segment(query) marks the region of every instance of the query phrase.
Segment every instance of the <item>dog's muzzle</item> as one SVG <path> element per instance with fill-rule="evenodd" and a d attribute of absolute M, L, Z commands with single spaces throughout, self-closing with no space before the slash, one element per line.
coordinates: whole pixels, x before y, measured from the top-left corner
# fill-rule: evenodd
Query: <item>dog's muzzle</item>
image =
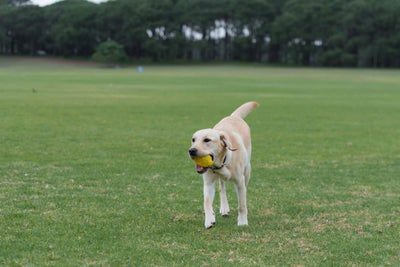
<path fill-rule="evenodd" d="M 197 148 L 190 148 L 189 150 L 189 154 L 191 158 L 196 157 L 198 152 Z"/>

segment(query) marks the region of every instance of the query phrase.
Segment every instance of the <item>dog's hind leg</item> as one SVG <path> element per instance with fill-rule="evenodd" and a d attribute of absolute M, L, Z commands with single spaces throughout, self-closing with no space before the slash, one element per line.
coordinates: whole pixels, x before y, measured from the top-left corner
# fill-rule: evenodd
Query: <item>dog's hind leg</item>
<path fill-rule="evenodd" d="M 251 164 L 249 163 L 247 167 L 246 167 L 244 171 L 245 182 L 246 188 L 250 179 L 251 169 Z"/>
<path fill-rule="evenodd" d="M 247 215 L 247 211 L 246 198 L 247 190 L 244 177 L 243 177 L 236 183 L 235 184 L 235 188 L 237 193 L 238 199 L 238 226 L 248 225 Z"/>
<path fill-rule="evenodd" d="M 223 216 L 228 216 L 230 210 L 226 194 L 226 190 L 225 181 L 224 182 L 221 178 L 219 181 L 219 185 L 220 203 L 220 214 Z"/>

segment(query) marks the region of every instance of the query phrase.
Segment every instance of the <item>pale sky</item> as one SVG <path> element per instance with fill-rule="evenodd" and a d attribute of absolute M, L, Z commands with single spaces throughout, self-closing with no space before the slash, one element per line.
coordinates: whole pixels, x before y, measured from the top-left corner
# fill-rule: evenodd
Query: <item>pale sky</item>
<path fill-rule="evenodd" d="M 47 5 L 52 4 L 59 1 L 60 0 L 31 0 L 32 3 L 36 5 L 43 6 Z M 108 1 L 106 0 L 88 0 L 91 2 L 98 3 Z"/>

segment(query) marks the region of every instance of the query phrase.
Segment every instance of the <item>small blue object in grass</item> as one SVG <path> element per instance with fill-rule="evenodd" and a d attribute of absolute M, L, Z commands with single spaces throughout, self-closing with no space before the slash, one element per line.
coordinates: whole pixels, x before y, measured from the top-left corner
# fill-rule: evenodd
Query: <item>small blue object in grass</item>
<path fill-rule="evenodd" d="M 138 66 L 137 71 L 138 73 L 142 73 L 143 71 L 143 67 L 142 66 Z"/>

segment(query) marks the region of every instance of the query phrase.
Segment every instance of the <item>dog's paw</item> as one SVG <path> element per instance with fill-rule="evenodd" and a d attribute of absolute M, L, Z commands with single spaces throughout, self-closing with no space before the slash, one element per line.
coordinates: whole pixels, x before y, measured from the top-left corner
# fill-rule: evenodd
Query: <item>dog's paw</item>
<path fill-rule="evenodd" d="M 241 216 L 239 216 L 238 219 L 238 226 L 247 226 L 248 224 L 248 222 L 247 217 Z"/>
<path fill-rule="evenodd" d="M 247 221 L 246 223 L 242 223 L 238 222 L 238 226 L 248 226 L 248 225 Z"/>
<path fill-rule="evenodd" d="M 229 207 L 222 207 L 221 206 L 220 211 L 221 216 L 226 217 L 228 216 L 230 211 Z"/>
<path fill-rule="evenodd" d="M 205 228 L 208 229 L 212 228 L 215 224 L 215 221 L 210 224 L 205 224 Z"/>
<path fill-rule="evenodd" d="M 216 221 L 214 212 L 212 212 L 209 214 L 206 213 L 205 220 L 205 227 L 208 229 L 212 227 L 215 223 Z"/>

